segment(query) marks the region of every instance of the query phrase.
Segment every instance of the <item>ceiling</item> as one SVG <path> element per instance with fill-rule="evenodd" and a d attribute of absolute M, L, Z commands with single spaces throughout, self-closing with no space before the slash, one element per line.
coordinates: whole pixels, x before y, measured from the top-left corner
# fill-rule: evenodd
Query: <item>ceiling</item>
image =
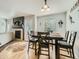
<path fill-rule="evenodd" d="M 77 0 L 47 0 L 47 2 L 50 8 L 50 11 L 46 12 L 41 12 L 41 8 L 44 4 L 44 0 L 0 0 L 0 15 L 3 16 L 10 17 L 20 15 L 29 15 L 34 14 L 38 16 L 43 15 L 49 14 L 53 13 L 51 14 L 56 13 L 64 12 L 68 10 L 74 5 Z"/>

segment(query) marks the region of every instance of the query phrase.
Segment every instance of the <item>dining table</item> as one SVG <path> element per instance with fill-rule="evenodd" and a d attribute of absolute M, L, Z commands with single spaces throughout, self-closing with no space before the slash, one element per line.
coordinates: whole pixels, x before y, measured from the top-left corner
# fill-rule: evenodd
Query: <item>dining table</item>
<path fill-rule="evenodd" d="M 38 39 L 42 37 L 46 38 L 47 40 L 55 40 L 55 59 L 60 59 L 60 57 L 59 57 L 59 51 L 57 45 L 59 44 L 57 42 L 63 40 L 63 37 L 59 33 L 52 33 L 51 35 L 47 36 L 32 35 L 33 38 L 36 38 Z M 35 47 L 35 53 L 36 53 L 36 47 Z M 38 40 L 37 41 L 38 42 Z M 52 44 L 53 44 L 53 43 Z M 36 45 L 35 45 L 36 46 Z"/>

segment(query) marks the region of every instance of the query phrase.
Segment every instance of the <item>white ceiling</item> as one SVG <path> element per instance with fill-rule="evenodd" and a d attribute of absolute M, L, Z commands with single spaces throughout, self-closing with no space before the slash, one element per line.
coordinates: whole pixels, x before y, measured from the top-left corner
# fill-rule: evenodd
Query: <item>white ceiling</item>
<path fill-rule="evenodd" d="M 47 0 L 47 2 L 50 8 L 50 11 L 46 12 L 42 12 L 40 11 L 42 6 L 44 5 L 44 0 L 0 0 L 0 15 L 8 17 L 8 16 L 11 17 L 9 16 L 14 16 L 19 14 L 24 15 L 34 14 L 40 16 L 38 15 L 42 15 L 54 13 L 58 13 L 66 11 L 72 7 L 77 0 Z"/>

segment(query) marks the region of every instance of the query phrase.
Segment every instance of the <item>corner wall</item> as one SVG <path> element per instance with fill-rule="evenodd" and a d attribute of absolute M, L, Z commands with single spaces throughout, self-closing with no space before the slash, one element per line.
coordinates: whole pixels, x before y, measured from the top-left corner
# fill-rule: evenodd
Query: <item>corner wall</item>
<path fill-rule="evenodd" d="M 77 33 L 77 35 L 74 48 L 75 55 L 76 59 L 79 59 L 79 10 L 78 12 L 79 9 L 70 13 L 70 11 L 67 11 L 66 24 L 66 30 L 72 31 L 76 31 Z M 74 23 L 71 23 L 71 21 L 69 17 L 69 14 L 72 18 L 72 21 L 74 21 Z"/>

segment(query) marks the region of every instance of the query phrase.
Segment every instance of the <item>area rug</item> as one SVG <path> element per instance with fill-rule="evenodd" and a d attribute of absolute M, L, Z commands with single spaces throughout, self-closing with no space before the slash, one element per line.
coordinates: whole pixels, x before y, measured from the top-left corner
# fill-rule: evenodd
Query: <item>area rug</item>
<path fill-rule="evenodd" d="M 27 52 L 28 50 L 27 49 L 28 47 L 26 46 L 28 46 L 26 42 L 22 41 L 23 42 L 15 42 L 9 45 L 1 52 L 0 53 L 0 59 L 27 59 L 28 55 Z"/>

